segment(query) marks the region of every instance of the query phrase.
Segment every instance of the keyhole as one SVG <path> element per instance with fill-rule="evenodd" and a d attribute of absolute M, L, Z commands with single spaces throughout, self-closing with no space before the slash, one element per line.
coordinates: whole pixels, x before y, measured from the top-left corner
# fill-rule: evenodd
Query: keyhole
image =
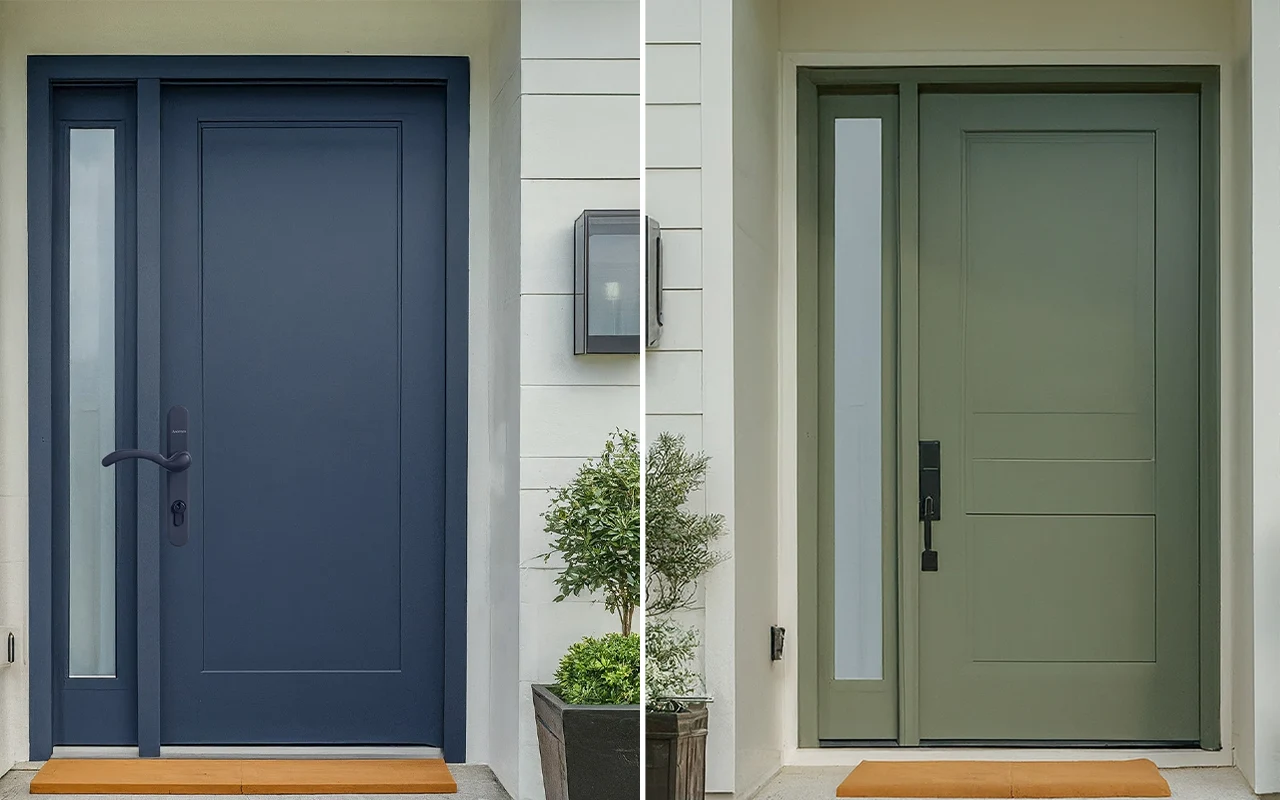
<path fill-rule="evenodd" d="M 185 512 L 187 509 L 187 505 L 183 500 L 179 499 L 174 501 L 171 505 L 171 512 L 173 516 L 173 525 L 178 528 L 183 524 L 185 517 Z"/>

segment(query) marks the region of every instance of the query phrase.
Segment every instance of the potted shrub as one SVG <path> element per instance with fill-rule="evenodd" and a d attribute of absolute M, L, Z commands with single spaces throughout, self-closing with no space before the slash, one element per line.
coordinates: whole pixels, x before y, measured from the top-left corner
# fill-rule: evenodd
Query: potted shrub
<path fill-rule="evenodd" d="M 631 628 L 640 599 L 640 473 L 638 443 L 635 433 L 618 431 L 610 435 L 600 456 L 583 463 L 571 483 L 554 491 L 549 508 L 542 515 L 552 540 L 544 561 L 557 554 L 564 564 L 555 582 L 559 591 L 556 602 L 571 596 L 598 595 L 619 621 L 620 632 L 585 638 L 571 646 L 559 664 L 553 685 L 533 685 L 532 690 L 546 800 L 633 800 L 639 796 L 640 746 L 640 641 Z"/>
<path fill-rule="evenodd" d="M 645 638 L 646 772 L 646 800 L 704 800 L 708 711 L 703 678 L 691 666 L 700 642 L 696 631 L 678 623 L 675 614 L 694 607 L 698 580 L 726 557 L 712 548 L 725 529 L 723 516 L 695 513 L 686 508 L 689 495 L 703 486 L 709 457 L 686 451 L 683 437 L 662 433 L 650 448 L 646 465 L 645 526 L 646 596 Z"/>

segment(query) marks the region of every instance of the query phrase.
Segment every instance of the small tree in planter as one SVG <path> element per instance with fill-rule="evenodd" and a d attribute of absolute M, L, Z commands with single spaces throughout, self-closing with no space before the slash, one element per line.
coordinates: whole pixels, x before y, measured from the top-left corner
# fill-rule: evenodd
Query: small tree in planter
<path fill-rule="evenodd" d="M 708 711 L 702 676 L 690 668 L 700 641 L 696 631 L 678 624 L 673 615 L 694 607 L 698 580 L 726 557 L 713 549 L 713 544 L 724 532 L 723 516 L 693 513 L 686 508 L 689 495 L 704 486 L 708 456 L 686 451 L 683 437 L 662 433 L 650 448 L 646 465 L 646 659 L 645 682 L 646 725 L 646 800 L 703 800 L 705 781 L 705 751 Z"/>
<path fill-rule="evenodd" d="M 607 609 L 619 618 L 620 632 L 585 638 L 571 646 L 558 666 L 555 685 L 536 685 L 532 687 L 546 800 L 634 800 L 639 794 L 640 642 L 631 629 L 640 599 L 640 468 L 637 435 L 621 430 L 610 435 L 600 456 L 583 463 L 572 482 L 554 491 L 550 505 L 542 515 L 552 540 L 544 561 L 558 554 L 564 564 L 555 582 L 559 591 L 556 602 L 585 594 L 601 596 Z"/>

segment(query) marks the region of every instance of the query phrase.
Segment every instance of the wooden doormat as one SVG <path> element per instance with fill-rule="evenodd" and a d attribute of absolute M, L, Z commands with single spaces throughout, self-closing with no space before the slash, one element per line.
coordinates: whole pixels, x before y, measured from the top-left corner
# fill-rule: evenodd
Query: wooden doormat
<path fill-rule="evenodd" d="M 442 759 L 310 759 L 276 760 L 139 758 L 135 759 L 51 759 L 34 775 L 30 790 L 32 794 L 130 794 L 134 795 L 199 794 L 412 794 L 457 793 L 457 785 Z"/>
<path fill-rule="evenodd" d="M 888 762 L 865 761 L 855 768 L 836 790 L 836 797 L 847 798 L 1096 798 L 1170 797 L 1170 789 L 1153 762 L 1147 759 L 1122 761 L 1024 762 L 956 761 Z"/>

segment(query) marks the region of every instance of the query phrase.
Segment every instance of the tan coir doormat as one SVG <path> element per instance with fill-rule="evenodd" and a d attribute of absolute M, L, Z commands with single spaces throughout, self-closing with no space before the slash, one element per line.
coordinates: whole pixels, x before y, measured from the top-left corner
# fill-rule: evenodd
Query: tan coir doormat
<path fill-rule="evenodd" d="M 441 759 L 312 759 L 278 760 L 148 758 L 144 759 L 50 759 L 31 780 L 32 794 L 190 794 L 415 794 L 456 793 L 457 785 Z"/>
<path fill-rule="evenodd" d="M 864 761 L 837 787 L 836 796 L 846 798 L 1092 798 L 1170 797 L 1170 789 L 1153 762 L 1147 759 L 1122 761 L 1022 762 L 960 761 L 886 762 Z"/>

